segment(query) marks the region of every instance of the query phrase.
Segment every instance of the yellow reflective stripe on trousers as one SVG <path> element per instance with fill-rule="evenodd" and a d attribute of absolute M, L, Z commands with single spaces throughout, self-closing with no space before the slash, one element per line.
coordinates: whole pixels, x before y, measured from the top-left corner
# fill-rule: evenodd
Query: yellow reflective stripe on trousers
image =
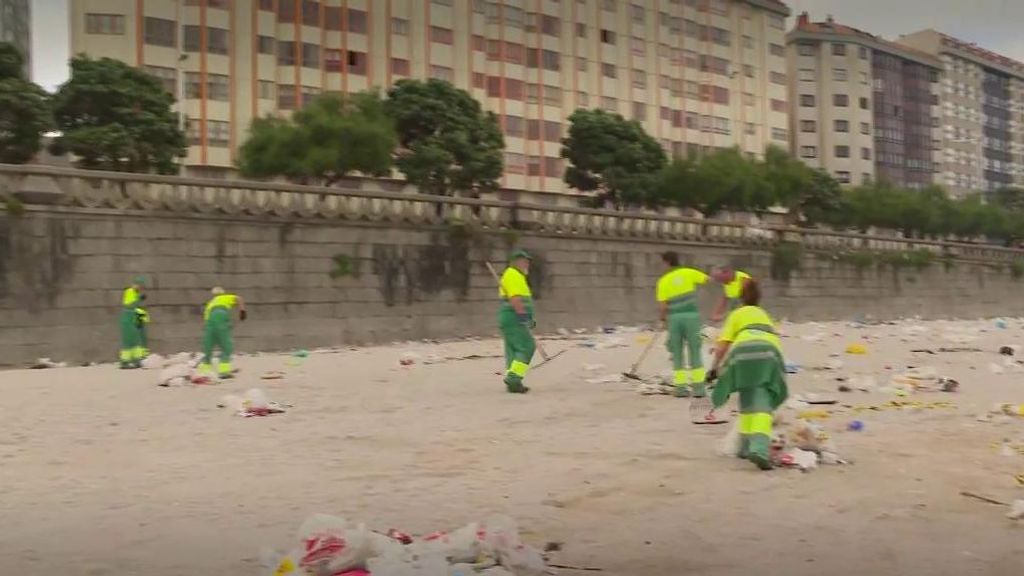
<path fill-rule="evenodd" d="M 224 374 L 228 374 L 232 372 L 232 367 L 231 363 L 227 362 L 218 362 L 218 373 L 223 375 Z"/>
<path fill-rule="evenodd" d="M 513 374 L 521 378 L 525 377 L 529 365 L 523 362 L 517 360 L 513 360 L 509 367 L 509 373 Z"/>
<path fill-rule="evenodd" d="M 678 370 L 673 370 L 673 383 L 678 386 L 685 385 L 689 383 L 688 377 L 689 371 L 685 369 Z"/>
<path fill-rule="evenodd" d="M 201 374 L 208 374 L 212 372 L 212 366 L 207 363 L 199 363 L 197 370 Z"/>
<path fill-rule="evenodd" d="M 760 412 L 762 413 L 755 413 L 744 415 L 749 417 L 749 434 L 763 434 L 769 436 L 772 434 L 772 429 L 773 417 L 771 413 Z"/>
<path fill-rule="evenodd" d="M 120 349 L 120 358 L 121 362 L 129 362 L 133 360 L 133 353 L 131 349 Z"/>
<path fill-rule="evenodd" d="M 691 370 L 689 375 L 692 383 L 704 383 L 706 376 L 706 370 L 703 368 L 696 368 Z"/>
<path fill-rule="evenodd" d="M 135 347 L 131 349 L 131 353 L 134 359 L 143 359 L 146 355 L 146 349 L 143 347 Z"/>

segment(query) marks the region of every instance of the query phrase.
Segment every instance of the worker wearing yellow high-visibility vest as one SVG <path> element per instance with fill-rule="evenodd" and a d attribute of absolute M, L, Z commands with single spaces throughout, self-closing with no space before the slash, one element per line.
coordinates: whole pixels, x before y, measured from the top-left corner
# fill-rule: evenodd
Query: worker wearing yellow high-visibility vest
<path fill-rule="evenodd" d="M 231 361 L 233 350 L 231 311 L 235 306 L 239 306 L 239 316 L 241 321 L 245 321 L 247 317 L 247 312 L 242 298 L 236 295 L 226 293 L 222 287 L 214 287 L 212 291 L 212 297 L 205 305 L 203 316 L 204 320 L 203 357 L 198 369 L 200 374 L 205 376 L 211 373 L 212 369 L 214 349 L 218 348 L 220 353 L 217 364 L 217 373 L 220 378 L 232 378 L 234 371 Z"/>
<path fill-rule="evenodd" d="M 713 322 L 719 322 L 729 312 L 741 307 L 740 299 L 742 288 L 747 281 L 753 278 L 745 272 L 728 267 L 719 267 L 712 271 L 711 277 L 718 283 L 723 286 L 723 294 L 710 318 Z"/>
<path fill-rule="evenodd" d="M 702 323 L 698 309 L 697 288 L 708 281 L 708 276 L 699 270 L 680 266 L 678 254 L 670 250 L 662 255 L 662 260 L 668 270 L 657 282 L 656 297 L 660 307 L 660 318 L 668 331 L 667 348 L 671 355 L 673 368 L 673 381 L 676 397 L 702 397 L 706 396 L 704 371 L 701 351 L 702 345 Z"/>
<path fill-rule="evenodd" d="M 504 382 L 509 393 L 523 394 L 530 390 L 523 383 L 537 345 L 531 331 L 535 325 L 532 295 L 527 279 L 529 272 L 531 257 L 525 250 L 518 250 L 510 255 L 509 264 L 500 279 L 499 294 L 502 300 L 498 316 L 499 326 L 503 336 L 506 362 L 506 371 Z"/>
<path fill-rule="evenodd" d="M 119 324 L 121 335 L 121 346 L 119 356 L 121 369 L 141 368 L 141 363 L 147 353 L 139 325 L 139 311 L 146 296 L 144 292 L 145 279 L 141 276 L 133 278 L 133 283 L 122 292 L 122 307 L 119 317 Z"/>
<path fill-rule="evenodd" d="M 708 381 L 718 381 L 712 392 L 712 402 L 714 409 L 724 405 L 733 391 L 739 394 L 741 448 L 738 456 L 748 459 L 762 469 L 772 469 L 771 447 L 773 412 L 786 401 L 788 393 L 785 376 L 785 366 L 780 340 L 771 318 L 760 306 L 760 292 L 758 284 L 751 279 L 744 283 L 741 295 L 742 306 L 729 314 L 719 337 L 712 368 L 708 373 Z"/>

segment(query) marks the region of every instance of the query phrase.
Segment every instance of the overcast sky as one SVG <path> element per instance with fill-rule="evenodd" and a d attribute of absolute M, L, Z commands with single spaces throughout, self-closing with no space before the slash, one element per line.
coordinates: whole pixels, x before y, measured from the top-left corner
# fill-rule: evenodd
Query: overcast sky
<path fill-rule="evenodd" d="M 933 28 L 978 44 L 993 51 L 1024 61 L 1024 35 L 1019 34 L 1024 21 L 1024 0 L 785 0 L 793 9 L 794 15 L 802 11 L 809 11 L 813 20 L 821 20 L 831 13 L 838 21 L 890 39 L 925 28 Z M 68 0 L 30 0 L 33 12 L 33 59 L 34 81 L 51 90 L 67 79 L 68 39 Z"/>

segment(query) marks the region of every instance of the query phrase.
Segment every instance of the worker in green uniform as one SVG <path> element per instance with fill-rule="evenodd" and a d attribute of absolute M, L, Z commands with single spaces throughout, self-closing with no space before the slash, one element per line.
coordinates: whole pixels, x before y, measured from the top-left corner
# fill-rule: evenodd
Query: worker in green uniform
<path fill-rule="evenodd" d="M 708 375 L 708 381 L 719 380 L 712 393 L 713 409 L 724 405 L 733 392 L 739 393 L 741 447 L 738 456 L 748 459 L 764 470 L 772 468 L 771 447 L 773 412 L 785 402 L 788 392 L 785 377 L 785 365 L 779 337 L 770 316 L 760 306 L 760 288 L 754 280 L 745 281 L 741 294 L 741 307 L 731 312 L 726 321 L 719 339 L 712 368 Z"/>
<path fill-rule="evenodd" d="M 713 322 L 718 322 L 728 313 L 740 307 L 740 298 L 742 287 L 747 281 L 753 278 L 745 272 L 728 267 L 719 267 L 712 271 L 711 276 L 715 281 L 723 286 L 723 294 L 710 318 Z"/>
<path fill-rule="evenodd" d="M 119 357 L 121 369 L 141 368 L 141 362 L 146 355 L 146 351 L 139 328 L 138 319 L 138 311 L 146 297 L 144 292 L 145 278 L 138 276 L 133 279 L 133 283 L 122 292 L 122 307 L 119 317 L 119 324 L 121 335 L 121 345 Z"/>
<path fill-rule="evenodd" d="M 709 276 L 696 269 L 680 266 L 678 254 L 672 250 L 662 254 L 662 259 L 667 271 L 658 281 L 655 295 L 660 307 L 660 319 L 668 331 L 667 348 L 671 355 L 673 368 L 673 381 L 676 397 L 702 397 L 706 396 L 705 383 L 705 372 L 701 353 L 702 343 L 702 324 L 698 309 L 697 288 L 707 282 Z"/>
<path fill-rule="evenodd" d="M 531 331 L 535 326 L 532 295 L 527 279 L 529 273 L 531 257 L 525 250 L 519 250 L 510 255 L 508 266 L 500 277 L 499 294 L 502 300 L 498 316 L 499 325 L 504 340 L 506 367 L 504 382 L 509 393 L 524 394 L 530 389 L 524 385 L 524 380 L 537 345 Z"/>
<path fill-rule="evenodd" d="M 247 313 L 243 299 L 237 295 L 225 293 L 224 289 L 216 286 L 212 291 L 212 298 L 206 303 L 203 314 L 204 321 L 203 350 L 203 357 L 198 369 L 200 375 L 206 376 L 212 373 L 213 356 L 215 347 L 219 349 L 219 356 L 217 366 L 217 373 L 220 378 L 232 378 L 234 371 L 231 361 L 233 351 L 231 311 L 237 305 L 239 309 L 239 317 L 241 321 L 246 321 Z"/>

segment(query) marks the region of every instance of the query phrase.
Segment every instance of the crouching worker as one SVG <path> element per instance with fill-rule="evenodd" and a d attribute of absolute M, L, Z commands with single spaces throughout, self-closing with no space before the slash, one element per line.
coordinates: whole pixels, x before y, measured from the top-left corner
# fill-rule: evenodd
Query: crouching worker
<path fill-rule="evenodd" d="M 758 283 L 750 279 L 744 284 L 740 297 L 742 306 L 730 313 L 725 322 L 715 352 L 712 369 L 708 374 L 708 381 L 719 380 L 712 393 L 712 402 L 715 409 L 725 404 L 732 393 L 737 392 L 739 396 L 741 447 L 738 456 L 750 460 L 763 470 L 772 469 L 771 450 L 773 412 L 784 403 L 788 395 L 783 358 L 778 334 L 768 314 L 760 306 L 760 291 Z"/>
<path fill-rule="evenodd" d="M 204 320 L 204 331 L 202 345 L 203 357 L 198 369 L 200 377 L 207 377 L 212 374 L 214 351 L 217 347 L 220 353 L 217 365 L 217 373 L 220 378 L 232 378 L 235 371 L 231 363 L 233 352 L 233 339 L 232 334 L 231 311 L 237 305 L 239 309 L 239 317 L 241 321 L 246 321 L 247 313 L 243 299 L 237 295 L 225 293 L 224 289 L 216 286 L 212 291 L 212 298 L 206 303 L 203 316 Z"/>

